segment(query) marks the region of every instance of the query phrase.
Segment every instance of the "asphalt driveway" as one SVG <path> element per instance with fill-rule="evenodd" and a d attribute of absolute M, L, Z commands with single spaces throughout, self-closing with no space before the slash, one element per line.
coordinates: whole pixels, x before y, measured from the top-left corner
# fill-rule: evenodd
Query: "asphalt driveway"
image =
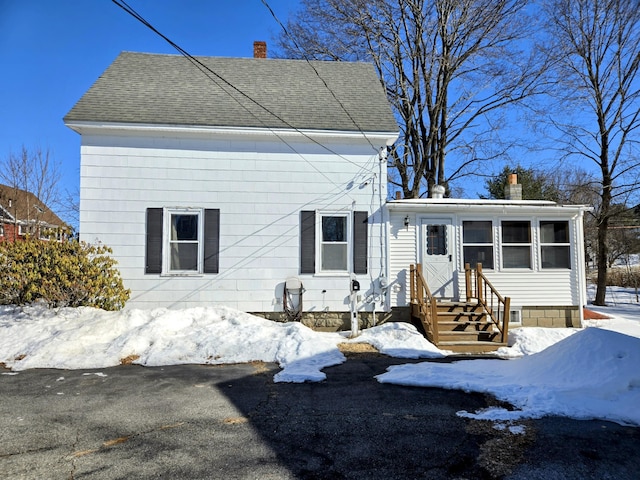
<path fill-rule="evenodd" d="M 276 384 L 272 381 L 277 365 L 260 363 L 222 366 L 118 367 L 86 371 L 36 370 L 0 375 L 0 479 L 470 479 L 635 479 L 640 471 L 640 429 L 599 421 L 578 421 L 556 418 L 520 422 L 512 428 L 456 417 L 457 410 L 475 410 L 496 403 L 491 397 L 463 392 L 379 384 L 373 377 L 390 365 L 407 361 L 369 354 L 350 356 L 345 364 L 325 369 L 328 379 L 322 383 Z"/>

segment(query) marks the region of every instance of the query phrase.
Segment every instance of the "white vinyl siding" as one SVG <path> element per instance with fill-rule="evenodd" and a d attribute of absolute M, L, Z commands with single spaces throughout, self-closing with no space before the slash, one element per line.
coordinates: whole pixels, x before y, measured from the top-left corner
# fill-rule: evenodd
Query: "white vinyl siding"
<path fill-rule="evenodd" d="M 372 162 L 371 146 L 362 138 L 343 140 L 323 137 L 322 142 L 344 159 L 299 135 L 285 144 L 274 136 L 262 136 L 249 133 L 187 134 L 163 137 L 150 131 L 113 136 L 84 134 L 82 138 L 80 235 L 82 240 L 93 243 L 99 241 L 112 248 L 126 287 L 133 290 L 126 308 L 153 308 L 160 306 L 179 308 L 218 304 L 253 312 L 279 311 L 282 307 L 282 284 L 288 277 L 300 275 L 300 214 L 302 210 L 348 212 L 351 224 L 351 209 L 371 212 L 372 199 L 386 198 L 385 182 L 371 182 L 364 188 L 357 188 L 379 170 L 376 162 Z M 170 209 L 218 209 L 220 217 L 219 274 L 173 275 L 145 274 L 145 233 L 146 211 L 153 208 Z M 304 279 L 304 310 L 349 311 L 344 299 L 349 293 L 349 286 L 341 272 L 335 275 L 329 273 Z M 369 234 L 378 246 L 382 230 L 381 214 L 377 206 L 368 225 Z M 369 265 L 374 265 L 373 278 L 377 278 L 382 260 L 380 248 L 369 248 Z M 364 290 L 370 290 L 370 275 L 359 274 L 358 278 Z M 361 309 L 372 308 L 363 300 Z"/>

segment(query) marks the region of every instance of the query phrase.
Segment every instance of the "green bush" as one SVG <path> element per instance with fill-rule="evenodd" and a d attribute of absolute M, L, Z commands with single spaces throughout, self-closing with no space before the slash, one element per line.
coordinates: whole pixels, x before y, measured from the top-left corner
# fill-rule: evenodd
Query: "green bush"
<path fill-rule="evenodd" d="M 0 243 L 0 304 L 9 305 L 23 305 L 41 301 L 52 307 L 67 307 L 89 306 L 109 310 L 120 310 L 129 298 L 130 290 L 124 288 L 119 272 L 114 266 L 117 262 L 108 255 L 112 253 L 111 249 L 103 245 L 96 246 L 76 241 L 60 242 L 29 239 L 25 241 L 12 243 L 6 242 Z"/>

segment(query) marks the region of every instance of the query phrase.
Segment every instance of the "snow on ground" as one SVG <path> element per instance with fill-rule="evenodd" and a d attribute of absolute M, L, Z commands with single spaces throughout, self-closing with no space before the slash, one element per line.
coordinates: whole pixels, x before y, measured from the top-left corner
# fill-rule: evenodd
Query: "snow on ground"
<path fill-rule="evenodd" d="M 109 312 L 88 308 L 50 310 L 40 306 L 23 307 L 0 307 L 0 361 L 8 370 L 1 375 L 13 375 L 30 368 L 101 369 L 127 361 L 148 366 L 183 364 L 218 364 L 254 361 L 276 362 L 283 368 L 273 379 L 277 382 L 321 381 L 326 378 L 323 368 L 346 361 L 337 345 L 344 342 L 366 342 L 388 355 L 401 358 L 424 359 L 443 357 L 451 353 L 439 350 L 423 338 L 410 324 L 391 323 L 364 330 L 358 338 L 348 339 L 348 333 L 327 333 L 315 332 L 299 323 L 276 323 L 223 307 L 196 308 L 181 310 L 156 309 Z M 623 289 L 611 289 L 611 306 L 592 309 L 610 316 L 609 320 L 587 321 L 584 329 L 519 328 L 510 331 L 510 346 L 499 350 L 498 354 L 505 359 L 461 360 L 449 364 L 431 362 L 394 366 L 377 378 L 381 382 L 487 392 L 516 407 L 513 411 L 497 408 L 475 413 L 459 412 L 462 416 L 508 422 L 523 418 L 558 415 L 580 418 L 601 418 L 625 424 L 640 425 L 640 309 L 633 292 Z"/>

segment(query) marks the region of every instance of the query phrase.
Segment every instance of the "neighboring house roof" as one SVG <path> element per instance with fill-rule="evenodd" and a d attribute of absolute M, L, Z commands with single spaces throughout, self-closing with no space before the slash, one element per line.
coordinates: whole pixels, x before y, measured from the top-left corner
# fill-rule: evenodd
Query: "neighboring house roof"
<path fill-rule="evenodd" d="M 90 122 L 220 127 L 285 128 L 338 131 L 397 132 L 398 128 L 382 85 L 371 64 L 358 62 L 337 62 L 247 58 L 195 57 L 217 75 L 200 69 L 183 56 L 122 52 L 69 112 L 64 118 L 65 123 Z"/>
<path fill-rule="evenodd" d="M 64 227 L 67 225 L 41 201 L 33 193 L 9 186 L 0 184 L 0 214 L 3 218 L 4 222 L 10 221 L 25 222 L 36 220 L 43 222 L 51 226 L 60 226 Z M 5 216 L 7 212 L 10 216 Z"/>

